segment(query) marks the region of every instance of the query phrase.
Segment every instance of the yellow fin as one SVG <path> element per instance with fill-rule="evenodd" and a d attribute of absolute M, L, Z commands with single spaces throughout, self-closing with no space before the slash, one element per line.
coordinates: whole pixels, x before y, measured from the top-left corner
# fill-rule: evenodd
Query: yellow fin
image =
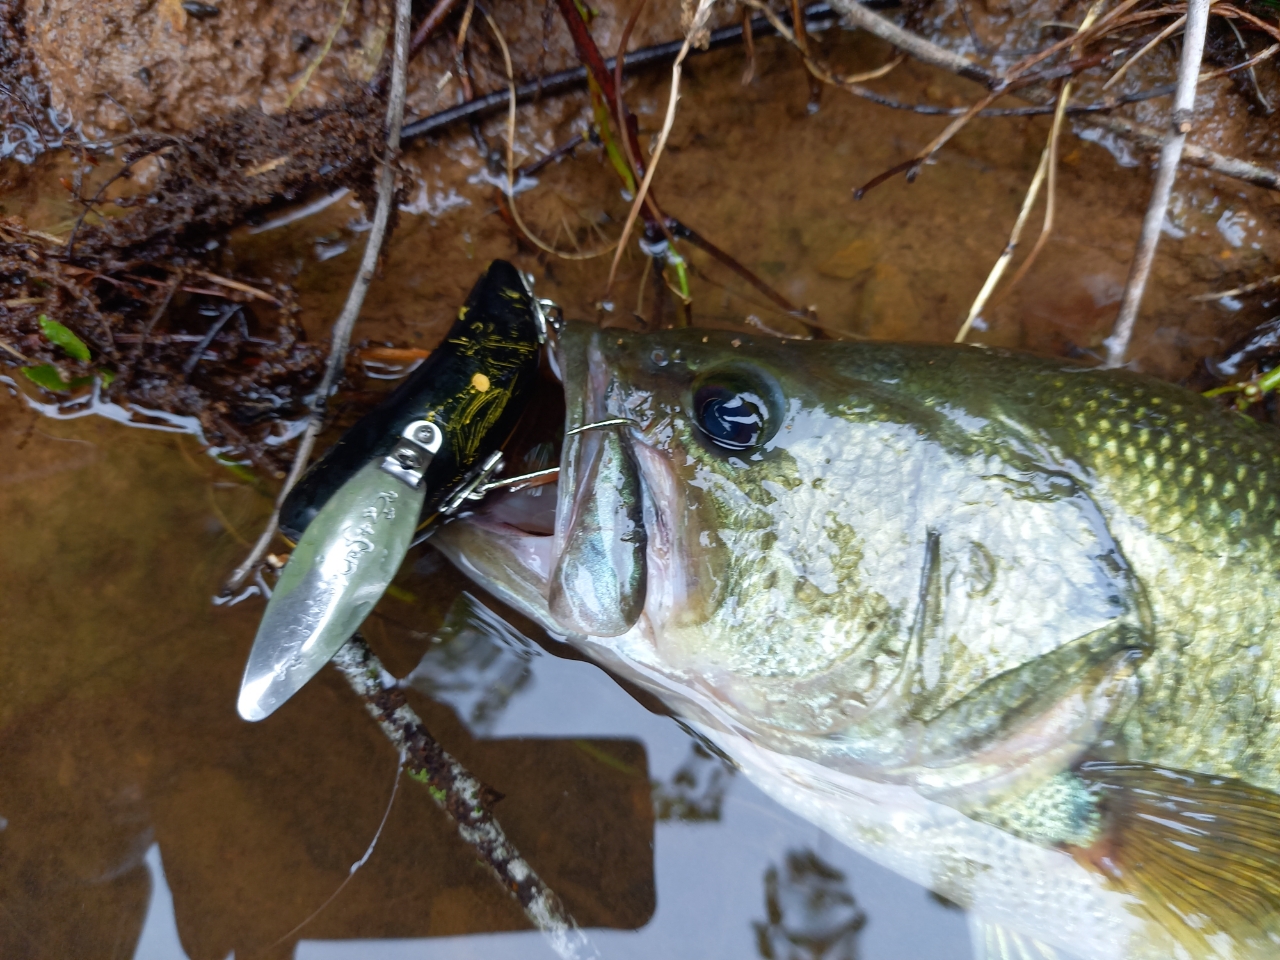
<path fill-rule="evenodd" d="M 1095 790 L 1106 826 L 1102 837 L 1088 848 L 1072 851 L 1078 860 L 1094 867 L 1139 901 L 1194 956 L 1214 956 L 1224 935 L 1237 946 L 1236 956 L 1275 956 L 1280 954 L 1280 796 L 1234 779 L 1171 770 L 1142 763 L 1094 762 L 1083 763 L 1076 773 Z"/>

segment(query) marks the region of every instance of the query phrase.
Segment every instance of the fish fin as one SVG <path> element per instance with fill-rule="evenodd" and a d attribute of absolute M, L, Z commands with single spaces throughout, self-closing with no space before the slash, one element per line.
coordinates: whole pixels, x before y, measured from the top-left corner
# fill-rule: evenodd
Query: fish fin
<path fill-rule="evenodd" d="M 1031 937 L 997 923 L 983 919 L 970 911 L 969 923 L 974 960 L 1066 960 L 1055 949 Z"/>
<path fill-rule="evenodd" d="M 1216 955 L 1214 944 L 1224 936 L 1246 950 L 1241 956 L 1275 956 L 1280 944 L 1280 796 L 1235 779 L 1172 770 L 1149 764 L 1093 761 L 1081 764 L 1075 773 L 1095 790 L 1104 825 L 1101 837 L 1087 848 L 1071 850 L 1076 859 L 1099 871 L 1121 889 L 1138 899 L 1147 912 L 1195 955 Z"/>

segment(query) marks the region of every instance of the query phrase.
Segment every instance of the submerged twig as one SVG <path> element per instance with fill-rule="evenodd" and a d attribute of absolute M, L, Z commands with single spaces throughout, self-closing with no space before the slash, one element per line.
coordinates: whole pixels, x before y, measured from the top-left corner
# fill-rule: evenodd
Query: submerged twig
<path fill-rule="evenodd" d="M 1190 0 L 1178 75 L 1178 87 L 1170 120 L 1171 126 L 1161 153 L 1154 186 L 1125 289 L 1120 310 L 1111 336 L 1106 340 L 1106 367 L 1116 367 L 1123 364 L 1165 219 L 1175 177 L 1187 135 L 1191 131 L 1196 87 L 1199 75 L 1211 0 Z"/>
<path fill-rule="evenodd" d="M 985 306 L 1003 274 L 1013 257 L 1023 229 L 1033 207 L 1044 180 L 1050 161 L 1050 145 L 1046 144 L 1016 220 L 1009 239 L 972 304 L 968 313 L 955 338 L 955 343 L 962 343 Z"/>
<path fill-rule="evenodd" d="M 432 737 L 398 688 L 384 683 L 389 674 L 358 633 L 339 650 L 332 662 L 360 697 L 394 747 L 402 753 L 407 774 L 426 786 L 433 800 L 456 823 L 460 837 L 470 845 L 507 891 L 518 901 L 532 924 L 546 936 L 552 949 L 565 960 L 598 957 L 597 951 L 561 902 L 514 847 L 488 808 L 489 790 Z"/>
<path fill-rule="evenodd" d="M 1227 156 L 1193 143 L 1186 143 L 1183 150 L 1183 162 L 1258 186 L 1273 190 L 1280 190 L 1280 172 L 1239 158 Z M 1136 146 L 1149 149 L 1159 149 L 1163 144 L 1163 135 L 1155 128 L 1116 116 L 1093 116 L 1083 119 L 1084 123 L 1118 134 Z"/>
<path fill-rule="evenodd" d="M 224 594 L 234 592 L 243 584 L 264 554 L 276 532 L 281 507 L 286 496 L 303 472 L 322 426 L 327 401 L 343 370 L 352 331 L 375 273 L 390 216 L 395 190 L 395 161 L 399 150 L 406 86 L 408 35 L 411 0 L 396 0 L 393 68 L 386 118 L 385 152 L 377 181 L 377 203 L 361 262 L 342 310 L 334 323 L 326 369 L 316 392 L 306 429 L 300 441 L 290 468 L 267 524 L 249 555 L 233 572 L 223 589 Z"/>
<path fill-rule="evenodd" d="M 1280 275 L 1273 275 L 1232 289 L 1193 296 L 1189 298 L 1194 302 L 1204 302 L 1213 301 L 1250 294 L 1280 283 Z"/>

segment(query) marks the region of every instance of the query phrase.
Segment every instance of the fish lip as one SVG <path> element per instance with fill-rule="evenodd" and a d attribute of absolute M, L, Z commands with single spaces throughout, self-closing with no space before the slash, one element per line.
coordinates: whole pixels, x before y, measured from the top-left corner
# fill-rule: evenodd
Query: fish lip
<path fill-rule="evenodd" d="M 586 323 L 569 323 L 548 340 L 550 367 L 564 389 L 565 415 L 558 481 L 546 493 L 555 497 L 554 531 L 522 527 L 519 511 L 503 511 L 497 507 L 520 492 L 497 491 L 465 516 L 465 523 L 488 539 L 505 542 L 518 554 L 538 557 L 537 567 L 526 562 L 521 566 L 536 578 L 544 602 L 532 615 L 560 633 L 576 636 L 598 635 L 573 624 L 561 623 L 549 609 L 557 567 L 570 547 L 569 538 L 592 490 L 590 481 L 593 463 L 600 455 L 599 431 L 610 430 L 622 447 L 641 498 L 637 518 L 650 547 L 637 553 L 645 571 L 652 570 L 654 537 L 663 524 L 654 522 L 651 455 L 663 456 L 643 441 L 643 425 L 630 414 L 613 385 L 613 376 L 601 342 L 607 332 Z M 643 623 L 653 588 L 652 579 L 645 575 L 643 584 L 628 595 L 634 598 L 640 615 L 628 623 L 623 634 Z"/>
<path fill-rule="evenodd" d="M 554 343 L 556 363 L 565 391 L 565 430 L 561 452 L 553 550 L 554 566 L 548 585 L 548 601 L 564 620 L 562 627 L 583 635 L 616 636 L 629 632 L 643 615 L 648 595 L 648 491 L 636 458 L 636 426 L 605 354 L 602 329 L 581 324 L 567 325 Z M 610 575 L 579 581 L 583 569 L 610 569 Z M 614 483 L 618 492 L 631 488 L 636 499 L 613 500 Z M 566 577 L 583 586 L 568 590 Z M 628 532 L 617 539 L 619 521 Z M 597 470 L 614 471 L 609 480 Z"/>

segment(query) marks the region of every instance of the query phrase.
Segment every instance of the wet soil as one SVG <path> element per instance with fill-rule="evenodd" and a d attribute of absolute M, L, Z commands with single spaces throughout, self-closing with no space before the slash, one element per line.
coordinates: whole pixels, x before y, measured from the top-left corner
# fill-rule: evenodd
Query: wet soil
<path fill-rule="evenodd" d="M 372 839 L 392 791 L 396 757 L 336 675 L 325 673 L 268 722 L 250 727 L 234 716 L 235 694 L 262 600 L 215 608 L 210 601 L 269 513 L 278 458 L 255 461 L 256 479 L 235 474 L 206 455 L 218 425 L 189 422 L 198 437 L 132 430 L 101 417 L 52 420 L 53 401 L 10 368 L 0 406 L 0 637 L 0 957 L 366 956 L 374 939 L 379 956 L 540 956 L 547 948 L 525 930 L 525 920 L 414 783 L 401 783 L 376 853 L 304 931 L 289 934 L 341 884 Z M 495 812 L 517 845 L 585 926 L 643 932 L 602 939 L 610 956 L 747 957 L 790 922 L 768 906 L 769 889 L 819 882 L 790 851 L 813 850 L 837 871 L 866 917 L 833 925 L 868 958 L 967 956 L 963 917 L 828 840 L 725 772 L 720 791 L 671 802 L 670 791 L 714 777 L 673 720 L 649 714 L 592 666 L 555 658 L 556 644 L 503 611 L 540 645 L 530 683 L 487 728 L 447 696 L 412 696 L 438 739 L 504 796 Z M 1050 128 L 1046 117 L 974 121 L 910 184 L 893 179 L 855 203 L 850 191 L 928 143 L 946 119 L 891 111 L 828 89 L 816 113 L 796 55 L 775 40 L 759 40 L 753 82 L 743 86 L 741 51 L 711 53 L 687 64 L 680 111 L 653 189 L 666 208 L 816 315 L 826 336 L 950 341 L 1007 238 Z M 265 107 L 255 143 L 279 143 L 283 103 L 332 33 L 331 49 L 294 102 L 323 116 L 359 100 L 385 42 L 390 4 L 358 0 L 230 5 L 201 20 L 178 5 L 29 0 L 24 27 L 38 78 L 91 139 L 142 128 L 184 136 L 238 108 Z M 628 250 L 614 290 L 604 291 L 609 259 L 559 260 L 533 250 L 500 215 L 502 117 L 408 146 L 402 159 L 399 217 L 355 334 L 358 343 L 431 348 L 481 269 L 493 257 L 512 259 L 572 316 L 631 327 L 676 322 L 676 308 L 646 280 L 647 260 Z M 1079 124 L 1062 143 L 1055 232 L 1022 284 L 988 310 L 973 340 L 1055 356 L 1090 357 L 1111 328 L 1150 186 L 1150 159 Z M 1272 313 L 1267 294 L 1210 304 L 1188 298 L 1280 272 L 1280 209 L 1274 194 L 1189 168 L 1181 173 L 1132 352 L 1136 366 L 1176 381 Z M 350 284 L 368 229 L 363 173 L 347 180 L 299 179 L 295 207 L 274 202 L 224 237 L 231 213 L 202 227 L 203 267 L 291 295 L 288 322 L 320 346 Z M 562 250 L 590 249 L 617 233 L 628 206 L 598 145 L 549 166 L 514 200 L 533 231 Z M 427 549 L 412 556 L 369 629 L 369 641 L 397 677 L 409 674 L 463 589 L 462 580 Z M 90 196 L 124 159 L 47 154 L 28 166 L 0 158 L 0 213 L 64 238 L 80 211 L 67 184 Z M 805 334 L 807 329 L 700 253 L 690 251 L 694 323 Z M 1268 162 L 1280 149 L 1276 128 L 1231 78 L 1206 83 L 1196 137 L 1216 149 Z M 567 33 L 534 2 L 495 7 L 522 77 L 573 64 Z M 520 108 L 516 164 L 532 161 L 583 131 L 590 108 L 583 93 Z M 978 39 L 994 48 L 1035 45 L 1027 22 L 1068 16 L 1043 5 L 991 3 L 969 10 Z M 431 43 L 413 69 L 408 111 L 419 116 L 458 102 L 451 41 Z M 975 96 L 973 85 L 908 61 L 875 86 L 904 101 L 961 105 Z M 661 71 L 629 78 L 625 90 L 647 147 L 661 123 L 668 81 Z M 156 334 L 197 337 L 227 301 L 207 291 L 181 294 Z M 870 37 L 828 30 L 821 52 L 850 72 L 882 65 L 890 50 Z M 355 357 L 337 409 L 346 423 L 385 386 L 386 369 Z M 974 44 L 955 5 L 935 4 L 911 13 L 917 27 L 961 49 Z M 641 18 L 633 46 L 676 36 L 677 5 L 654 2 Z M 495 44 L 475 26 L 475 89 L 500 86 Z M 290 416 L 239 423 L 247 438 L 280 453 Z M 628 10 L 604 3 L 591 29 L 611 54 Z M 1130 79 L 1135 87 L 1168 79 L 1171 55 L 1159 50 Z M 148 189 L 173 171 L 144 161 L 116 196 Z M 106 206 L 89 237 L 130 229 L 130 208 Z M 263 152 L 209 161 L 228 172 L 273 160 Z M 1257 69 L 1262 95 L 1280 103 L 1274 61 Z M 1160 124 L 1167 99 L 1129 108 L 1138 119 Z M 263 306 L 254 335 L 284 322 Z M 341 115 L 368 139 L 378 114 L 370 105 L 363 126 Z"/>

